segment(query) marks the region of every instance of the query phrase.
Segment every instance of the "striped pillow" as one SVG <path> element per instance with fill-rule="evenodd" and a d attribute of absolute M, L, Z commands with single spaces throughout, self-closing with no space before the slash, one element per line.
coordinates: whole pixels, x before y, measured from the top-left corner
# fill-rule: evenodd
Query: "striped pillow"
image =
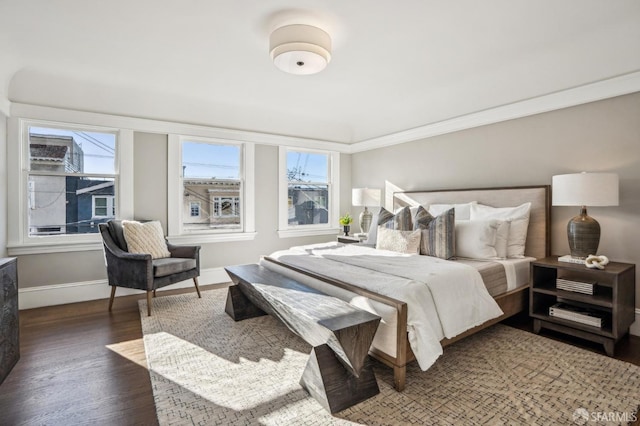
<path fill-rule="evenodd" d="M 422 233 L 421 240 L 420 254 L 446 259 L 450 259 L 455 257 L 455 210 L 452 208 L 437 216 L 433 217 L 430 213 L 423 211 L 431 218 L 423 217 L 420 221 L 420 228 Z M 416 216 L 420 213 L 420 208 Z"/>
<path fill-rule="evenodd" d="M 407 206 L 400 209 L 394 214 L 383 208 L 381 208 L 378 218 L 378 226 L 382 226 L 388 229 L 405 231 L 409 231 L 413 230 L 411 214 L 410 208 L 411 207 Z"/>
<path fill-rule="evenodd" d="M 429 224 L 435 217 L 427 211 L 423 206 L 418 206 L 416 211 L 412 219 L 413 226 L 413 230 L 422 229 L 428 229 Z"/>

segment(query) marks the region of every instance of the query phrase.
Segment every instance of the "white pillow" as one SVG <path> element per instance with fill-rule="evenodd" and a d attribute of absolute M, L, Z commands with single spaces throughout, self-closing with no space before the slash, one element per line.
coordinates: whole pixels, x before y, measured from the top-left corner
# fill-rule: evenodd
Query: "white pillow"
<path fill-rule="evenodd" d="M 140 254 L 151 254 L 153 259 L 172 257 L 167 247 L 162 227 L 159 221 L 152 221 L 143 223 L 135 221 L 122 220 L 124 236 L 128 247 L 128 252 Z"/>
<path fill-rule="evenodd" d="M 456 256 L 460 257 L 478 259 L 496 259 L 498 256 L 496 249 L 496 244 L 498 229 L 501 223 L 499 220 L 464 220 L 455 222 L 455 232 Z"/>
<path fill-rule="evenodd" d="M 516 207 L 511 207 L 497 208 L 480 204 L 471 205 L 471 220 L 477 220 L 496 219 L 510 222 L 509 235 L 507 245 L 507 258 L 524 258 L 524 254 L 530 215 L 531 202 L 528 202 Z"/>
<path fill-rule="evenodd" d="M 458 204 L 431 204 L 428 209 L 428 211 L 431 215 L 435 217 L 452 208 L 454 208 L 456 221 L 459 220 L 470 220 L 470 212 L 471 206 L 478 202 L 474 201 L 473 202 Z"/>
<path fill-rule="evenodd" d="M 421 230 L 409 231 L 394 230 L 379 226 L 377 232 L 378 232 L 376 244 L 376 249 L 387 250 L 408 254 L 419 254 L 421 235 Z"/>

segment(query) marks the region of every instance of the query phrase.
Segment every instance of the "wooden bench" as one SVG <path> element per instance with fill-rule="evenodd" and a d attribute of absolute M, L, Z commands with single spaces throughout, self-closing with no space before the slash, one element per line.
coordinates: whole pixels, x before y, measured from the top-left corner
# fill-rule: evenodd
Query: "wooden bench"
<path fill-rule="evenodd" d="M 235 285 L 229 287 L 225 311 L 236 321 L 263 315 L 267 313 L 279 319 L 290 329 L 313 347 L 300 383 L 324 408 L 333 413 L 346 409 L 379 393 L 379 389 L 367 355 L 381 317 L 350 305 L 346 302 L 318 291 L 256 264 L 230 266 L 225 269 Z"/>

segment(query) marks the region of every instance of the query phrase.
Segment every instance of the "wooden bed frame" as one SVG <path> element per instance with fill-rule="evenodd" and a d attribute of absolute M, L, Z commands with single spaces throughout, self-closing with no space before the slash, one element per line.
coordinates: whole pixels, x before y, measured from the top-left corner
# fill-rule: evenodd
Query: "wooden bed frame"
<path fill-rule="evenodd" d="M 394 208 L 407 206 L 462 203 L 474 201 L 495 207 L 513 207 L 528 201 L 532 203 L 530 220 L 525 251 L 525 255 L 537 258 L 547 257 L 550 253 L 550 186 L 530 186 L 475 189 L 412 191 L 393 193 Z M 322 281 L 392 307 L 397 312 L 396 357 L 392 356 L 375 348 L 371 348 L 370 355 L 394 370 L 394 386 L 397 391 L 402 391 L 406 383 L 406 367 L 409 362 L 414 361 L 415 357 L 408 342 L 407 331 L 407 303 L 353 285 L 342 281 L 326 277 L 306 270 L 282 263 L 269 257 L 263 259 L 293 271 Z M 484 323 L 450 339 L 444 339 L 440 342 L 444 347 L 527 309 L 528 287 L 526 285 L 495 297 L 496 301 L 504 313 L 499 317 Z"/>

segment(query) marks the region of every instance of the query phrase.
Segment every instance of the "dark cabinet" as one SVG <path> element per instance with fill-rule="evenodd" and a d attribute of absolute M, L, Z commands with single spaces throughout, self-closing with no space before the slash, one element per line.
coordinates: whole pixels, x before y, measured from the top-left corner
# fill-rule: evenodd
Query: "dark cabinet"
<path fill-rule="evenodd" d="M 4 258 L 0 260 L 0 384 L 1 384 L 19 359 L 19 333 L 18 300 L 17 263 L 15 258 Z"/>

